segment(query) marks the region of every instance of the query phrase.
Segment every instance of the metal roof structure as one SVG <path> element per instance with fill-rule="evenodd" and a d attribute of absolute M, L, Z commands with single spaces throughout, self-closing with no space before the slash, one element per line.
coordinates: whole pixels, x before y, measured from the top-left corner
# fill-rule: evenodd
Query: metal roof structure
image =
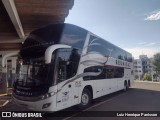
<path fill-rule="evenodd" d="M 62 23 L 64 22 L 69 13 L 69 10 L 73 7 L 74 3 L 74 0 L 0 0 L 0 51 L 5 50 L 17 50 L 21 48 L 22 43 L 30 32 L 36 29 L 49 24 Z"/>

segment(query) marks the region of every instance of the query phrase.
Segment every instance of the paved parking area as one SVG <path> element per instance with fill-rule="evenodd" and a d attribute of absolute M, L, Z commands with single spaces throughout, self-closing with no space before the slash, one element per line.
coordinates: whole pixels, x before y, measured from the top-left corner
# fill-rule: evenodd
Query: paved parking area
<path fill-rule="evenodd" d="M 160 83 L 144 82 L 135 82 L 132 88 L 131 88 L 126 92 L 118 92 L 111 95 L 108 95 L 96 100 L 97 103 L 86 110 L 87 111 L 95 111 L 95 115 L 97 111 L 137 111 L 147 111 L 151 113 L 159 113 L 160 115 Z M 132 117 L 91 117 L 75 117 L 74 116 L 65 119 L 75 120 L 79 119 L 86 120 L 95 120 L 99 119 L 110 120 L 160 120 L 160 118 L 156 117 L 136 117 L 138 118 Z M 123 113 L 125 112 L 121 112 Z M 156 112 L 153 112 L 154 111 Z M 106 113 L 107 115 L 107 112 Z"/>
<path fill-rule="evenodd" d="M 55 114 L 62 114 L 70 111 L 74 111 L 74 113 L 67 117 L 47 117 L 44 119 L 50 120 L 54 120 L 52 119 L 58 120 L 56 119 L 73 120 L 81 119 L 84 120 L 95 120 L 99 119 L 110 120 L 160 120 L 160 118 L 156 117 L 105 117 L 114 114 L 116 113 L 114 112 L 112 113 L 111 111 L 118 111 L 124 113 L 123 111 L 148 111 L 150 112 L 155 111 L 154 113 L 160 113 L 160 83 L 142 82 L 135 82 L 132 88 L 131 88 L 126 92 L 121 91 L 96 99 L 91 106 L 86 109 L 82 111 L 78 111 L 80 110 L 76 108 L 78 107 L 72 107 L 64 110 L 57 113 Z M 10 103 L 3 109 L 1 109 L 1 111 L 3 110 L 7 111 L 8 110 L 18 109 L 24 111 L 26 110 L 24 108 L 20 108 L 15 105 Z M 92 114 L 95 116 L 97 114 L 101 114 L 96 116 L 99 116 L 104 115 L 104 117 L 93 117 L 92 117 L 91 113 Z M 41 120 L 45 118 L 38 118 Z M 81 116 L 82 117 L 77 117 L 77 116 Z M 33 118 L 36 120 L 37 118 Z M 53 116 L 50 114 L 49 114 L 49 115 Z M 27 118 L 30 119 L 32 118 Z"/>

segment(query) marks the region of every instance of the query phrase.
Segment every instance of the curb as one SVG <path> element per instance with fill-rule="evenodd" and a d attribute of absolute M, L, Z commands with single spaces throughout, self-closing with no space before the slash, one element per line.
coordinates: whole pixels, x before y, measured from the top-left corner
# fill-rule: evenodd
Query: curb
<path fill-rule="evenodd" d="M 136 81 L 138 80 L 134 81 L 135 82 L 142 82 L 149 83 L 160 84 L 160 82 L 147 81 Z"/>

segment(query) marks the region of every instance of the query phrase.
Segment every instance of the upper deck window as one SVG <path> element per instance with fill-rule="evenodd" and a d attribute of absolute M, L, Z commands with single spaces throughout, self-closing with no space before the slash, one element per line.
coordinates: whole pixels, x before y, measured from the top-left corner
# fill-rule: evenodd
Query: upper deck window
<path fill-rule="evenodd" d="M 114 45 L 100 38 L 96 37 L 92 35 L 91 34 L 89 41 L 88 48 L 87 52 L 88 50 L 88 54 L 90 52 L 94 53 L 92 52 L 97 52 L 107 57 L 112 57 L 122 60 L 129 62 L 132 62 L 132 58 L 131 54 L 128 53 L 122 49 L 121 49 L 118 47 L 117 47 Z"/>

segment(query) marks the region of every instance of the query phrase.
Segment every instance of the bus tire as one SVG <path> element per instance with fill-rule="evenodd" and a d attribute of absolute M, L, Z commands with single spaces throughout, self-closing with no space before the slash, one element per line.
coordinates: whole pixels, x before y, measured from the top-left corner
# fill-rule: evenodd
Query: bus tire
<path fill-rule="evenodd" d="M 128 89 L 131 85 L 130 84 L 130 80 L 128 80 Z"/>
<path fill-rule="evenodd" d="M 81 109 L 87 108 L 91 103 L 91 98 L 92 100 L 91 93 L 88 89 L 85 88 L 82 93 L 81 99 L 81 103 L 77 106 Z"/>
<path fill-rule="evenodd" d="M 127 91 L 128 88 L 127 81 L 126 82 L 125 80 L 124 85 L 123 91 Z"/>

